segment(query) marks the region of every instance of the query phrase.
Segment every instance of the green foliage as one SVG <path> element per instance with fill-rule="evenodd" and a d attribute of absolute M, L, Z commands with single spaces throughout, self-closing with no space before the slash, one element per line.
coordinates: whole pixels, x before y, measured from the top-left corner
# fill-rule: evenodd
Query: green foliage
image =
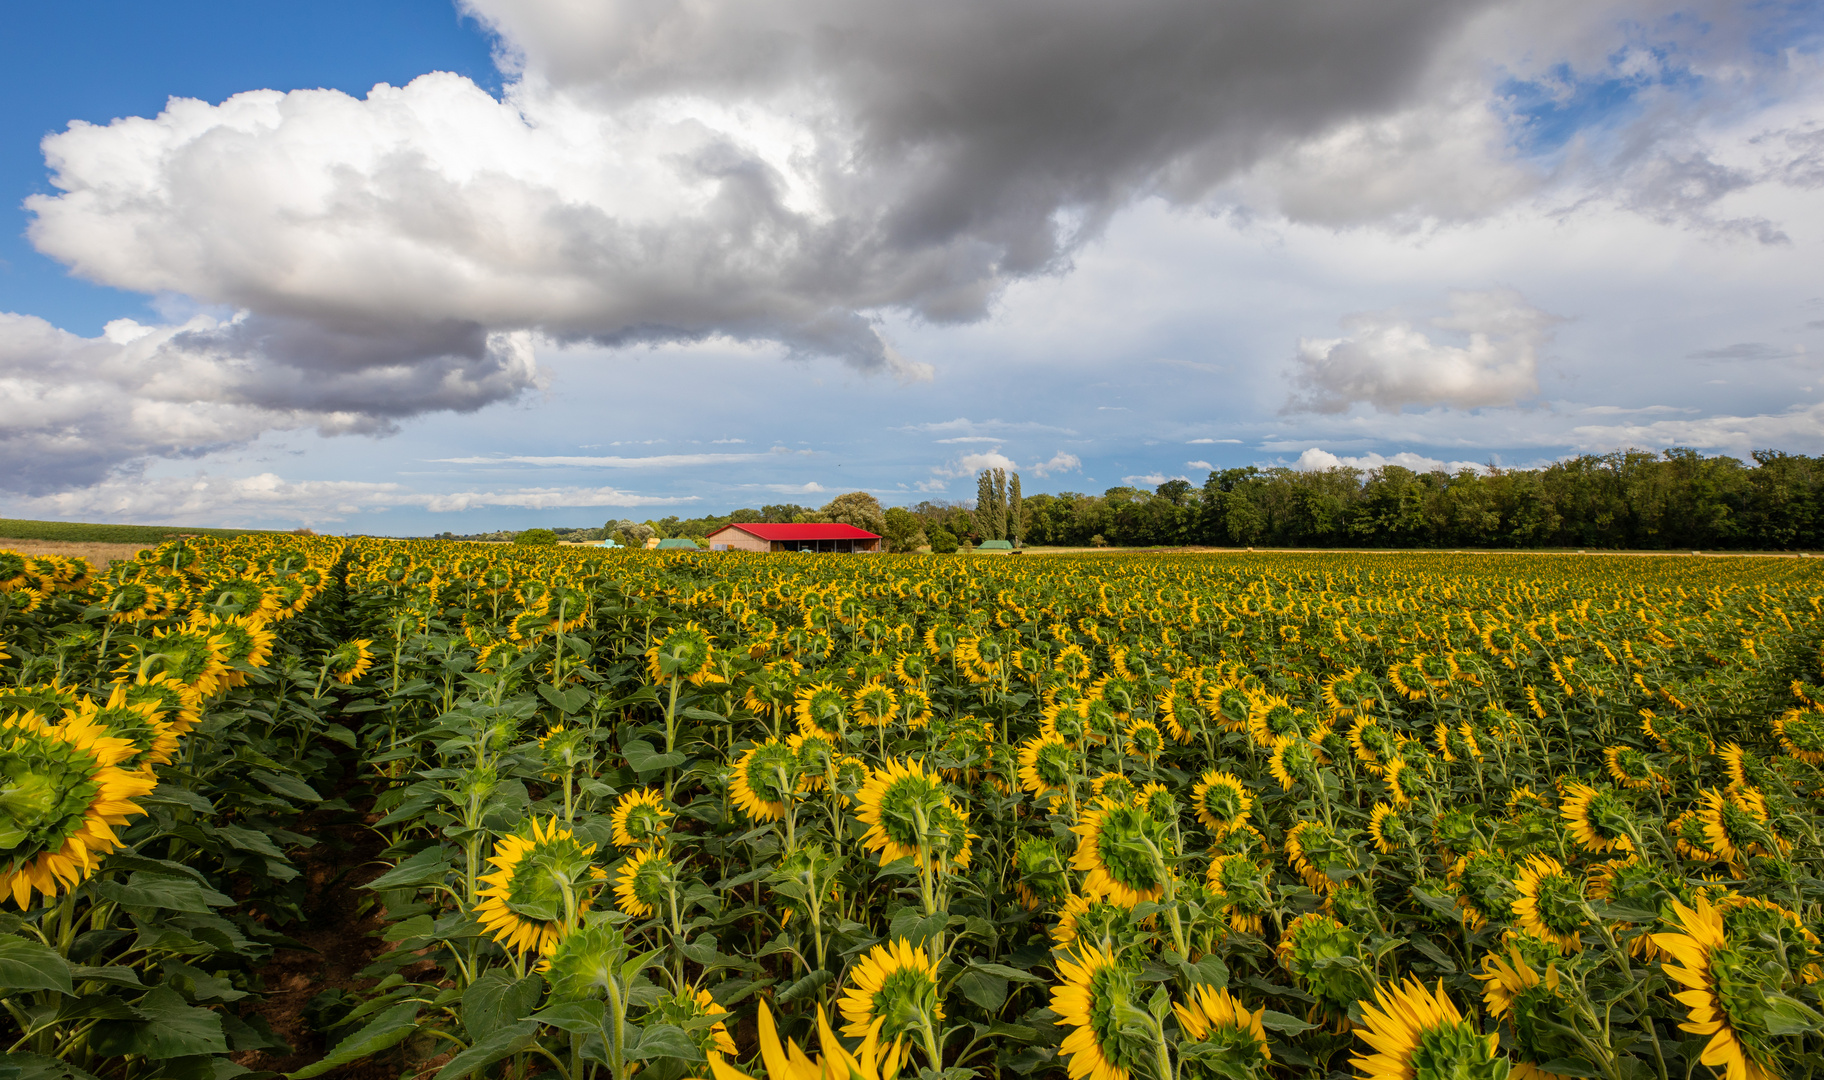
<path fill-rule="evenodd" d="M 928 542 L 920 520 L 917 516 L 899 506 L 884 510 L 884 533 L 889 551 L 902 553 L 914 551 Z"/>
<path fill-rule="evenodd" d="M 18 519 L 0 519 L 0 538 L 70 542 L 142 544 L 155 545 L 180 536 L 203 536 L 228 537 L 260 532 L 260 530 L 247 530 L 192 527 L 61 522 Z"/>
<path fill-rule="evenodd" d="M 821 513 L 826 521 L 843 523 L 883 536 L 887 534 L 887 521 L 879 502 L 874 496 L 866 492 L 853 492 L 835 497 L 822 508 Z"/>
<path fill-rule="evenodd" d="M 555 533 L 548 529 L 542 528 L 535 528 L 522 531 L 515 535 L 513 543 L 520 546 L 558 546 L 558 539 Z"/>

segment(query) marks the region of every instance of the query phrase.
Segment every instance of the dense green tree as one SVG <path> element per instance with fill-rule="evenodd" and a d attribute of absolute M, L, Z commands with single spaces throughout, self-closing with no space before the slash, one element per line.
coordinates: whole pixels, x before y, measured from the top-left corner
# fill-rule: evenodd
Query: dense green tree
<path fill-rule="evenodd" d="M 884 534 L 889 552 L 911 552 L 928 542 L 921 520 L 917 515 L 901 507 L 890 507 L 884 511 Z"/>
<path fill-rule="evenodd" d="M 876 498 L 870 493 L 858 491 L 837 496 L 821 509 L 820 514 L 825 521 L 844 523 L 880 535 L 886 535 L 887 524 L 884 511 Z"/>

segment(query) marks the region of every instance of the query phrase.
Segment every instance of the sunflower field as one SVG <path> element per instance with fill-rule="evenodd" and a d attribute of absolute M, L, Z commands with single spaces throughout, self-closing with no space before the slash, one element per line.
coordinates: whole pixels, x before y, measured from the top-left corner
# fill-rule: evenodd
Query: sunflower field
<path fill-rule="evenodd" d="M 171 542 L 101 572 L 74 560 L 0 554 L 0 1025 L 6 1077 L 227 1079 L 278 1075 L 556 1080 L 890 1080 L 895 1077 L 1144 1080 L 1265 1077 L 1583 1078 L 1800 1077 L 1824 1074 L 1824 837 L 1824 578 L 1811 560 L 1469 555 L 1268 554 L 1006 557 L 745 555 L 242 535 Z M 373 839 L 350 922 L 374 920 L 357 981 L 313 998 L 307 1049 L 289 1046 L 266 1020 L 271 958 L 295 949 L 322 822 L 339 813 Z"/>

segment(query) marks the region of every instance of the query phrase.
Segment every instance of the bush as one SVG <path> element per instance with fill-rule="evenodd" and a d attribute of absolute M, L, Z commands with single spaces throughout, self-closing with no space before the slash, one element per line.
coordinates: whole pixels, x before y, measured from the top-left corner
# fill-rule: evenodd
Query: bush
<path fill-rule="evenodd" d="M 541 528 L 535 528 L 523 531 L 515 535 L 513 543 L 517 545 L 528 546 L 557 546 L 558 538 L 552 530 Z"/>
<path fill-rule="evenodd" d="M 941 526 L 939 526 L 929 533 L 929 539 L 931 548 L 934 553 L 945 554 L 954 554 L 958 549 L 958 540 L 955 534 Z"/>

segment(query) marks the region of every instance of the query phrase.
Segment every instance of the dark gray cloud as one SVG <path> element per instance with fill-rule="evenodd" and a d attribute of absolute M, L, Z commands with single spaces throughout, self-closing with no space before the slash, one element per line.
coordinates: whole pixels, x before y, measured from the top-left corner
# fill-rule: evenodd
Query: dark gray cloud
<path fill-rule="evenodd" d="M 149 294 L 175 294 L 240 312 L 231 322 L 168 329 L 143 360 L 160 372 L 202 374 L 156 402 L 220 420 L 90 442 L 88 465 L 33 465 L 53 485 L 144 454 L 184 453 L 243 437 L 247 419 L 370 432 L 425 411 L 473 409 L 518 395 L 535 382 L 531 338 L 612 346 L 739 339 L 915 381 L 932 375 L 926 358 L 902 356 L 880 329 L 888 315 L 948 324 L 984 318 L 1011 281 L 1061 271 L 1119 210 L 1143 200 L 1248 206 L 1327 226 L 1474 220 L 1538 191 L 1545 173 L 1515 164 L 1493 89 L 1510 61 L 1548 70 L 1561 56 L 1612 66 L 1615 45 L 1675 8 L 1658 0 L 1382 0 L 935 0 L 917 5 L 883 0 L 604 0 L 461 0 L 497 34 L 514 79 L 501 101 L 456 75 L 434 74 L 357 99 L 334 91 L 248 91 L 219 104 L 174 99 L 160 116 L 76 125 L 44 142 L 58 194 L 29 199 L 33 243 L 86 279 Z M 1604 197 L 1658 220 L 1783 240 L 1777 223 L 1714 213 L 1714 206 L 1768 175 L 1808 184 L 1815 150 L 1807 128 L 1777 140 L 1786 164 L 1753 170 L 1677 138 L 1675 110 L 1663 102 L 1590 169 L 1615 185 Z M 1435 395 L 1400 375 L 1418 354 L 1385 345 L 1307 357 L 1315 406 L 1491 403 L 1525 397 L 1537 386 L 1530 353 L 1446 363 L 1456 388 Z M 1744 48 L 1730 4 L 1700 0 L 1715 63 Z M 137 386 L 153 376 L 105 369 L 96 385 Z M 27 412 L 20 424 L 58 455 Z M 107 428 L 99 406 L 81 431 Z"/>

